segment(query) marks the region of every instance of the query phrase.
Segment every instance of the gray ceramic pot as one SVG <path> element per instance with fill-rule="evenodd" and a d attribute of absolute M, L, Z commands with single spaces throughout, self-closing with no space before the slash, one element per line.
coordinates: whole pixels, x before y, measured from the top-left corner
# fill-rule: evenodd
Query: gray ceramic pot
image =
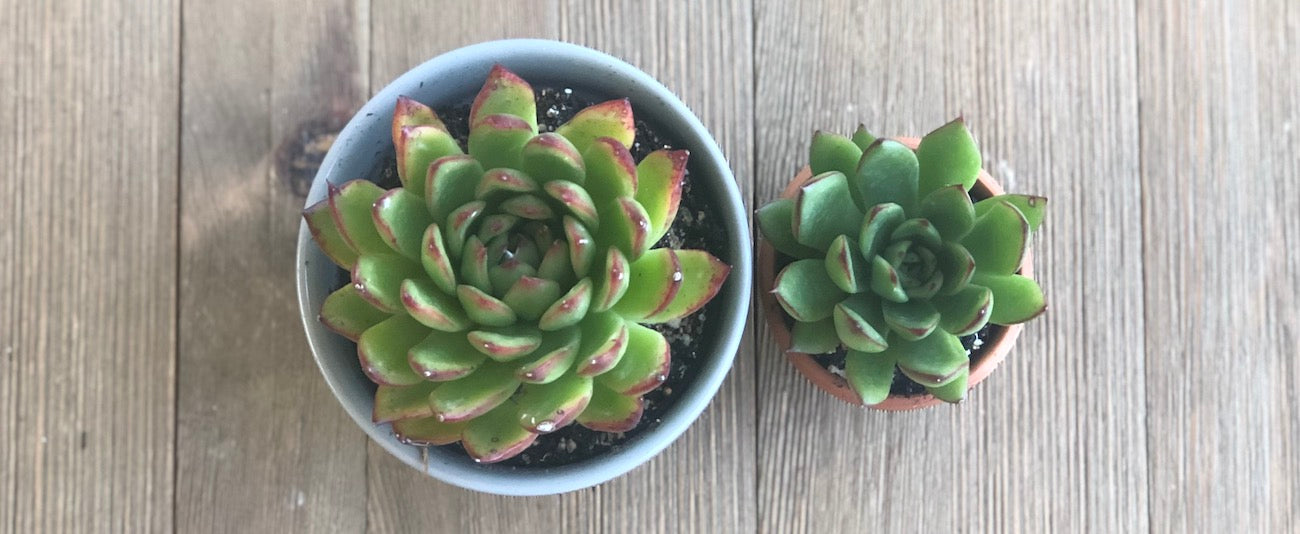
<path fill-rule="evenodd" d="M 525 468 L 476 464 L 461 451 L 427 450 L 401 444 L 393 438 L 389 426 L 371 423 L 374 386 L 361 371 L 354 344 L 324 328 L 316 319 L 324 298 L 341 283 L 340 272 L 314 244 L 304 223 L 298 239 L 298 290 L 300 311 L 312 351 L 327 382 L 348 413 L 369 436 L 402 461 L 442 481 L 473 490 L 506 495 L 535 495 L 568 492 L 608 481 L 648 461 L 685 431 L 712 399 L 733 362 L 749 310 L 751 279 L 751 244 L 745 208 L 731 172 L 717 144 L 695 116 L 678 98 L 649 75 L 614 57 L 576 45 L 544 40 L 506 40 L 477 44 L 445 53 L 407 72 L 375 95 L 347 124 L 325 158 L 308 195 L 307 206 L 326 197 L 328 183 L 340 184 L 351 179 L 373 177 L 392 157 L 390 125 L 395 99 L 402 94 L 435 106 L 462 102 L 474 96 L 494 62 L 505 65 L 535 86 L 570 87 L 598 94 L 630 98 L 637 118 L 646 120 L 691 151 L 690 166 L 694 194 L 711 194 L 732 242 L 718 257 L 734 268 L 717 298 L 721 302 L 708 324 L 713 337 L 701 340 L 701 367 L 692 385 L 674 392 L 675 402 L 657 427 L 639 434 L 617 450 L 573 464 L 551 468 Z"/>

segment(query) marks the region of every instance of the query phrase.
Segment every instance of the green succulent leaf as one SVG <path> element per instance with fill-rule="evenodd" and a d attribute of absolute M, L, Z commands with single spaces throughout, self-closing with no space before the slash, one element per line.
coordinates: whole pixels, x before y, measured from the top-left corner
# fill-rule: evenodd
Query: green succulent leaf
<path fill-rule="evenodd" d="M 576 374 L 583 376 L 595 376 L 603 373 L 617 364 L 626 351 L 629 332 L 624 319 L 614 312 L 595 312 L 586 316 L 580 326 L 581 342 L 577 357 Z"/>
<path fill-rule="evenodd" d="M 445 423 L 440 421 L 435 417 L 427 417 L 425 418 L 405 419 L 393 422 L 392 427 L 396 439 L 402 443 L 415 446 L 437 446 L 446 445 L 460 441 L 463 431 L 468 425 L 468 421 L 452 423 Z"/>
<path fill-rule="evenodd" d="M 421 240 L 419 260 L 426 273 L 441 291 L 447 294 L 454 292 L 456 284 L 455 273 L 451 265 L 449 254 L 445 246 L 441 229 L 438 224 L 430 224 L 425 229 Z"/>
<path fill-rule="evenodd" d="M 938 294 L 947 295 L 952 295 L 966 287 L 976 268 L 975 260 L 963 246 L 954 242 L 946 242 L 936 253 L 938 267 L 943 276 L 943 284 Z"/>
<path fill-rule="evenodd" d="M 887 301 L 883 302 L 881 307 L 885 321 L 896 335 L 905 340 L 917 340 L 931 335 L 939 324 L 940 316 L 939 311 L 928 301 L 916 299 L 901 303 Z"/>
<path fill-rule="evenodd" d="M 1022 323 L 1037 316 L 1046 310 L 1046 304 L 1041 289 L 1034 280 L 1020 275 L 1003 275 L 986 273 L 981 270 L 976 272 L 971 281 L 974 284 L 987 287 L 992 291 L 994 304 L 989 316 L 989 323 L 1005 325 Z"/>
<path fill-rule="evenodd" d="M 561 135 L 548 132 L 535 136 L 525 144 L 521 151 L 521 169 L 536 180 L 543 183 L 555 180 L 563 180 L 578 184 L 585 183 L 586 170 L 581 153 L 570 141 Z"/>
<path fill-rule="evenodd" d="M 425 187 L 431 165 L 437 160 L 444 157 L 462 153 L 457 141 L 443 128 L 435 126 L 402 127 L 396 145 L 398 174 L 402 187 L 421 198 L 425 197 Z"/>
<path fill-rule="evenodd" d="M 791 329 L 791 344 L 789 351 L 808 354 L 823 354 L 833 352 L 840 344 L 840 340 L 837 336 L 835 323 L 830 317 L 819 321 L 809 322 L 795 321 Z"/>
<path fill-rule="evenodd" d="M 371 182 L 363 180 L 352 180 L 339 187 L 330 186 L 328 199 L 332 218 L 344 241 L 354 250 L 361 254 L 384 254 L 393 252 L 375 228 L 372 216 L 372 206 L 386 191 Z"/>
<path fill-rule="evenodd" d="M 919 244 L 932 250 L 940 247 L 943 241 L 937 229 L 927 219 L 913 218 L 905 221 L 897 227 L 890 237 L 891 242 L 909 241 Z"/>
<path fill-rule="evenodd" d="M 885 203 L 899 204 L 907 213 L 912 213 L 915 208 L 918 197 L 918 180 L 919 166 L 916 153 L 901 143 L 888 139 L 879 139 L 864 152 L 856 170 L 856 177 L 850 190 L 853 199 L 859 208 L 865 211 L 867 207 Z"/>
<path fill-rule="evenodd" d="M 397 98 L 391 129 L 392 139 L 396 147 L 400 143 L 402 129 L 406 127 L 429 126 L 444 130 L 447 129 L 433 109 L 404 95 Z"/>
<path fill-rule="evenodd" d="M 521 161 L 520 156 L 523 147 L 535 134 L 534 127 L 524 120 L 512 115 L 496 114 L 481 118 L 470 130 L 468 141 L 468 152 L 486 169 L 503 168 L 519 169 Z"/>
<path fill-rule="evenodd" d="M 553 199 L 565 208 L 568 213 L 572 215 L 589 228 L 598 228 L 598 213 L 592 199 L 583 187 L 575 183 L 564 180 L 552 180 L 544 186 L 546 193 Z"/>
<path fill-rule="evenodd" d="M 642 322 L 648 317 L 665 309 L 676 295 L 683 283 L 684 278 L 676 249 L 661 248 L 651 250 L 630 265 L 628 290 L 611 309 L 627 319 Z"/>
<path fill-rule="evenodd" d="M 466 335 L 461 333 L 453 333 L 433 330 L 421 342 L 411 348 L 408 353 L 408 362 L 414 371 L 428 381 L 443 382 L 454 380 L 467 376 L 483 364 L 487 357 L 471 345 Z M 428 405 L 427 394 L 423 402 Z"/>
<path fill-rule="evenodd" d="M 389 317 L 390 314 L 377 309 L 360 296 L 355 286 L 349 284 L 344 286 L 327 296 L 322 306 L 319 319 L 327 328 L 353 341 L 357 341 L 363 332 Z"/>
<path fill-rule="evenodd" d="M 504 362 L 511 361 L 531 354 L 542 344 L 542 335 L 536 328 L 520 325 L 514 325 L 507 327 L 473 330 L 462 336 L 465 342 L 455 344 L 458 351 L 461 345 L 466 345 L 473 350 L 496 361 Z"/>
<path fill-rule="evenodd" d="M 594 239 L 587 227 L 575 218 L 566 215 L 563 219 L 563 224 L 573 272 L 580 277 L 587 276 L 595 259 L 597 251 Z"/>
<path fill-rule="evenodd" d="M 519 408 L 518 417 L 519 424 L 530 431 L 542 433 L 552 432 L 571 423 L 588 405 L 593 393 L 593 378 L 570 374 L 566 374 L 549 384 L 524 384 L 518 399 Z"/>
<path fill-rule="evenodd" d="M 498 462 L 519 454 L 536 440 L 537 434 L 518 425 L 518 407 L 512 402 L 507 401 L 485 414 L 470 421 L 462 433 L 462 445 L 475 462 L 485 464 Z"/>
<path fill-rule="evenodd" d="M 679 262 L 682 276 L 682 282 L 674 297 L 660 310 L 646 317 L 642 322 L 649 324 L 663 323 L 681 318 L 696 312 L 711 300 L 719 291 L 729 275 L 732 268 L 707 252 L 699 250 L 677 250 L 676 254 Z"/>
<path fill-rule="evenodd" d="M 756 217 L 760 230 L 767 240 L 777 251 L 796 258 L 808 258 L 817 256 L 819 252 L 815 249 L 801 244 L 797 241 L 793 233 L 793 218 L 795 202 L 793 199 L 778 199 L 757 210 Z"/>
<path fill-rule="evenodd" d="M 960 185 L 953 185 L 937 189 L 922 199 L 919 208 L 919 216 L 931 222 L 945 241 L 957 241 L 969 233 L 974 224 L 975 216 L 975 210 L 965 189 Z"/>
<path fill-rule="evenodd" d="M 797 321 L 809 322 L 818 321 L 831 316 L 834 305 L 844 299 L 847 295 L 841 291 L 827 273 L 823 261 L 819 259 L 805 259 L 796 261 L 788 265 L 778 274 L 773 291 L 779 303 L 786 312 Z"/>
<path fill-rule="evenodd" d="M 648 215 L 643 207 L 632 197 L 620 197 L 606 204 L 600 211 L 600 225 L 596 232 L 599 242 L 621 249 L 630 261 L 638 260 L 653 243 L 649 241 L 650 224 Z"/>
<path fill-rule="evenodd" d="M 647 155 L 637 166 L 638 187 L 634 198 L 645 208 L 650 220 L 650 232 L 647 238 L 648 242 L 655 243 L 666 234 L 676 217 L 678 211 L 689 152 L 685 150 L 657 150 Z"/>
<path fill-rule="evenodd" d="M 937 387 L 942 386 L 956 379 L 969 368 L 969 358 L 958 337 L 941 330 L 936 330 L 930 335 L 918 340 L 891 339 L 891 347 L 897 358 L 897 364 L 904 374 L 921 385 L 929 387 Z"/>
<path fill-rule="evenodd" d="M 360 256 L 351 274 L 352 282 L 360 296 L 382 311 L 389 313 L 397 313 L 404 309 L 401 297 L 401 285 L 404 280 L 410 278 L 423 278 L 423 271 L 420 265 L 391 252 L 387 254 L 368 254 Z"/>
<path fill-rule="evenodd" d="M 588 148 L 598 139 L 604 137 L 615 139 L 625 147 L 630 147 L 635 140 L 635 126 L 630 102 L 626 99 L 616 99 L 591 106 L 579 111 L 571 120 L 557 128 L 556 132 L 570 141 L 577 149 L 579 153 L 585 154 Z"/>
<path fill-rule="evenodd" d="M 422 382 L 411 386 L 394 386 L 380 385 L 376 390 L 372 412 L 372 421 L 376 423 L 386 423 L 400 420 L 416 418 L 425 418 L 433 415 L 432 409 L 428 402 L 428 396 L 438 384 L 427 382 Z"/>
<path fill-rule="evenodd" d="M 542 344 L 534 354 L 535 358 L 521 366 L 516 373 L 517 377 L 525 383 L 545 384 L 553 382 L 568 371 L 575 361 L 580 340 L 580 331 L 575 327 L 552 331 L 544 332 Z"/>
<path fill-rule="evenodd" d="M 402 304 L 407 313 L 418 322 L 436 330 L 447 332 L 460 332 L 471 326 L 469 319 L 457 299 L 441 291 L 426 279 L 411 278 L 403 281 L 400 290 Z"/>
<path fill-rule="evenodd" d="M 489 271 L 489 262 L 487 248 L 478 236 L 470 236 L 466 243 L 461 260 L 460 278 L 463 283 L 473 286 L 486 292 L 491 292 L 493 288 Z"/>
<path fill-rule="evenodd" d="M 875 256 L 872 260 L 872 271 L 870 288 L 876 294 L 887 300 L 894 302 L 906 302 L 909 297 L 901 284 L 901 280 L 897 271 L 884 256 Z"/>
<path fill-rule="evenodd" d="M 444 221 L 453 211 L 474 199 L 476 189 L 484 174 L 482 166 L 473 158 L 467 155 L 457 154 L 436 159 L 429 167 L 424 189 L 424 201 L 429 212 L 435 220 Z"/>
<path fill-rule="evenodd" d="M 956 336 L 964 336 L 977 332 L 987 324 L 993 304 L 993 295 L 990 289 L 977 285 L 967 285 L 952 296 L 937 297 L 931 301 L 940 314 L 940 328 Z"/>
<path fill-rule="evenodd" d="M 509 115 L 522 120 L 529 125 L 533 134 L 537 133 L 536 106 L 533 90 L 527 82 L 500 65 L 495 65 L 489 73 L 485 83 L 477 95 L 470 109 L 470 123 L 472 128 L 488 116 L 500 114 Z"/>
<path fill-rule="evenodd" d="M 584 158 L 587 168 L 587 180 L 584 186 L 595 202 L 599 204 L 604 204 L 616 198 L 633 196 L 637 192 L 638 182 L 637 169 L 633 158 L 626 146 L 613 138 L 597 138 L 584 153 Z"/>
<path fill-rule="evenodd" d="M 604 261 L 601 268 L 592 273 L 594 292 L 590 310 L 595 311 L 604 311 L 609 309 L 621 299 L 622 299 L 629 287 L 630 278 L 628 274 L 631 267 L 626 256 L 617 247 L 610 247 L 606 252 Z"/>
<path fill-rule="evenodd" d="M 847 348 L 858 351 L 874 353 L 884 351 L 888 346 L 887 337 L 889 326 L 883 315 L 881 300 L 872 294 L 864 293 L 850 297 L 835 306 L 832 316 L 834 328 L 838 338 Z"/>
<path fill-rule="evenodd" d="M 876 204 L 869 208 L 863 220 L 859 241 L 859 251 L 865 259 L 870 260 L 884 252 L 885 248 L 890 244 L 890 237 L 906 219 L 906 214 L 901 206 L 892 203 Z"/>
<path fill-rule="evenodd" d="M 506 168 L 492 168 L 483 173 L 473 192 L 473 199 L 483 200 L 491 203 L 523 193 L 539 192 L 540 188 L 534 179 L 522 171 Z"/>
<path fill-rule="evenodd" d="M 506 213 L 517 216 L 523 219 L 544 221 L 553 218 L 554 214 L 548 203 L 537 196 L 529 194 L 513 196 L 500 204 L 500 208 Z"/>
<path fill-rule="evenodd" d="M 457 287 L 457 296 L 470 319 L 481 325 L 502 327 L 514 324 L 517 320 L 517 315 L 508 305 L 474 286 L 463 284 Z"/>
<path fill-rule="evenodd" d="M 982 215 L 991 208 L 1004 201 L 1013 205 L 1019 210 L 1028 222 L 1031 233 L 1038 229 L 1045 217 L 1045 212 L 1048 199 L 1046 197 L 1016 194 L 1004 194 L 984 199 L 974 205 L 976 217 Z"/>
<path fill-rule="evenodd" d="M 561 295 L 562 290 L 556 282 L 530 276 L 525 276 L 518 279 L 505 293 L 502 299 L 519 317 L 526 321 L 536 321 Z"/>
<path fill-rule="evenodd" d="M 462 378 L 443 383 L 429 395 L 429 401 L 437 418 L 445 422 L 453 422 L 473 419 L 482 415 L 502 404 L 514 394 L 520 383 L 514 373 L 514 365 L 485 361 L 477 370 Z"/>
<path fill-rule="evenodd" d="M 447 225 L 444 231 L 444 239 L 447 251 L 451 259 L 460 258 L 470 229 L 486 209 L 486 204 L 480 200 L 466 204 L 452 211 L 447 217 Z"/>
<path fill-rule="evenodd" d="M 981 155 L 978 148 L 962 119 L 958 118 L 931 132 L 923 137 L 915 153 L 920 165 L 920 194 L 924 196 L 935 190 L 945 186 L 959 184 L 968 191 L 977 181 L 982 163 Z"/>
<path fill-rule="evenodd" d="M 355 264 L 358 254 L 344 238 L 332 215 L 328 198 L 305 209 L 303 213 L 303 217 L 314 240 L 322 251 L 337 265 L 350 271 Z"/>
<path fill-rule="evenodd" d="M 968 387 L 969 369 L 960 372 L 957 377 L 942 386 L 932 387 L 927 387 L 928 392 L 941 400 L 951 403 L 955 403 L 959 402 L 965 397 Z"/>
<path fill-rule="evenodd" d="M 592 283 L 589 278 L 583 278 L 543 312 L 539 319 L 538 324 L 542 330 L 551 331 L 569 327 L 578 324 L 586 315 L 590 307 L 593 292 Z"/>
<path fill-rule="evenodd" d="M 629 431 L 636 427 L 640 420 L 643 412 L 643 399 L 637 395 L 627 395 L 621 394 L 603 385 L 598 380 L 593 384 L 591 401 L 578 417 L 577 422 L 590 430 L 618 433 Z"/>
<path fill-rule="evenodd" d="M 1018 209 L 1008 202 L 1003 202 L 989 208 L 977 218 L 971 231 L 961 242 L 970 253 L 974 260 L 978 271 L 993 274 L 1011 274 L 1018 271 L 1028 245 L 1029 226 L 1025 218 Z"/>
<path fill-rule="evenodd" d="M 895 357 L 892 351 L 888 350 L 877 353 L 871 353 L 849 350 L 846 355 L 845 375 L 848 382 L 858 394 L 866 406 L 874 405 L 885 401 L 888 397 L 894 379 Z"/>
<path fill-rule="evenodd" d="M 867 131 L 864 125 L 860 124 L 851 137 L 852 142 L 862 151 L 864 152 L 876 141 L 876 137 Z M 856 169 L 856 161 L 853 169 Z M 851 173 L 846 173 L 846 175 L 853 174 Z"/>
<path fill-rule="evenodd" d="M 573 271 L 567 243 L 561 240 L 556 240 L 545 252 L 537 269 L 537 277 L 553 280 L 562 285 L 567 285 L 573 282 Z"/>
<path fill-rule="evenodd" d="M 425 337 L 429 331 L 407 315 L 395 315 L 366 330 L 359 338 L 357 348 L 359 360 L 363 371 L 375 384 L 395 386 L 408 386 L 416 384 L 424 380 L 408 365 L 407 352 Z"/>
<path fill-rule="evenodd" d="M 859 252 L 857 243 L 844 235 L 840 235 L 830 244 L 825 257 L 825 268 L 832 281 L 842 290 L 847 293 L 856 293 L 862 291 L 870 279 L 871 272 L 866 261 Z"/>
<path fill-rule="evenodd" d="M 812 174 L 816 175 L 832 171 L 836 171 L 848 176 L 853 175 L 863 151 L 849 138 L 839 135 L 818 130 L 814 133 L 810 145 L 809 161 Z"/>
<path fill-rule="evenodd" d="M 864 214 L 851 203 L 843 201 L 849 195 L 849 187 L 844 174 L 834 171 L 815 176 L 801 187 L 795 203 L 793 233 L 799 243 L 823 252 L 838 235 L 846 235 L 856 240 L 861 229 L 860 224 Z"/>
<path fill-rule="evenodd" d="M 372 211 L 373 223 L 379 234 L 388 246 L 402 255 L 413 260 L 420 259 L 422 238 L 425 231 L 434 221 L 421 198 L 401 188 L 394 188 L 378 198 L 373 205 Z"/>
<path fill-rule="evenodd" d="M 602 384 L 615 392 L 625 395 L 641 395 L 654 389 L 665 381 L 670 366 L 670 348 L 666 339 L 658 332 L 650 328 L 628 321 L 626 325 L 629 331 L 628 346 L 624 355 L 614 367 L 595 378 Z"/>

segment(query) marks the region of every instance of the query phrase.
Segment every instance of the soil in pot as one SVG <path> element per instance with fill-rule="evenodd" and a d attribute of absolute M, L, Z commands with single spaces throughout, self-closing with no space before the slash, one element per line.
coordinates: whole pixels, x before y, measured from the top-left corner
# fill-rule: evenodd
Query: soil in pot
<path fill-rule="evenodd" d="M 671 345 L 670 372 L 661 386 L 643 396 L 644 411 L 638 427 L 626 433 L 612 433 L 592 431 L 575 423 L 553 432 L 540 435 L 532 445 L 520 454 L 495 465 L 535 468 L 557 467 L 577 462 L 619 449 L 642 433 L 658 426 L 666 412 L 673 406 L 676 393 L 690 387 L 699 373 L 701 360 L 709 354 L 712 342 L 706 334 L 710 318 L 718 316 L 721 299 L 715 299 L 698 312 L 678 321 L 650 326 L 664 335 Z M 711 191 L 695 190 L 691 175 L 692 162 L 688 162 L 678 214 L 670 230 L 654 247 L 706 250 L 718 258 L 725 257 L 728 235 L 720 212 L 713 203 Z M 611 98 L 607 96 L 585 93 L 567 88 L 535 87 L 539 131 L 553 131 L 585 107 Z M 654 150 L 680 147 L 680 143 L 641 118 L 636 118 L 636 139 L 630 150 L 637 163 Z M 461 103 L 435 108 L 448 130 L 460 143 L 462 150 L 467 150 L 470 110 L 473 94 Z M 387 189 L 401 186 L 397 175 L 395 154 L 390 147 L 371 172 L 377 183 Z M 466 454 L 458 443 L 440 447 L 455 454 Z M 337 288 L 349 282 L 349 274 L 340 268 Z"/>

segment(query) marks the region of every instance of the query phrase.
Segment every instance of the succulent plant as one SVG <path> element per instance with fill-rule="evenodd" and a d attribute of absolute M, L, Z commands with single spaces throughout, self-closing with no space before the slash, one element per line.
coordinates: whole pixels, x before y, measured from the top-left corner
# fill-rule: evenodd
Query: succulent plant
<path fill-rule="evenodd" d="M 636 164 L 628 149 L 636 135 L 630 103 L 624 98 L 589 106 L 553 132 L 539 133 L 535 96 L 529 83 L 498 64 L 470 107 L 467 154 L 431 108 L 404 96 L 397 101 L 391 128 L 401 186 L 388 191 L 365 179 L 330 187 L 328 198 L 303 212 L 316 243 L 335 263 L 351 271 L 351 282 L 326 298 L 319 319 L 332 330 L 356 342 L 361 368 L 377 385 L 373 415 L 375 423 L 390 423 L 399 439 L 420 446 L 460 442 L 474 461 L 496 462 L 523 452 L 538 436 L 575 422 L 596 431 L 623 432 L 636 427 L 643 409 L 642 395 L 660 386 L 669 370 L 670 346 L 662 334 L 645 325 L 675 320 L 697 311 L 716 294 L 731 269 L 706 251 L 652 248 L 676 217 L 688 155 L 685 150 L 655 150 Z"/>
<path fill-rule="evenodd" d="M 759 226 L 770 245 L 793 260 L 777 275 L 772 293 L 793 322 L 791 351 L 816 354 L 831 352 L 842 346 L 846 350 L 845 377 L 867 405 L 887 399 L 897 369 L 942 400 L 955 403 L 965 397 L 970 359 L 959 338 L 979 331 L 988 323 L 1003 325 L 1025 322 L 1045 310 L 1043 294 L 1034 280 L 1017 274 L 1031 234 L 1043 221 L 1046 198 L 1006 194 L 972 202 L 968 192 L 977 180 L 981 166 L 980 152 L 960 118 L 926 135 L 915 149 L 892 139 L 876 139 L 861 126 L 851 137 L 815 132 L 810 149 L 811 178 L 799 188 L 796 198 L 776 200 L 757 211 Z"/>

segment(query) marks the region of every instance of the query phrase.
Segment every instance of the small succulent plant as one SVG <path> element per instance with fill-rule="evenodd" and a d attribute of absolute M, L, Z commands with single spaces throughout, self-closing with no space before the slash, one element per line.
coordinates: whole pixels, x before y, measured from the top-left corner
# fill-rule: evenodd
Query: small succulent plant
<path fill-rule="evenodd" d="M 378 385 L 372 419 L 391 424 L 398 439 L 421 446 L 460 442 L 474 460 L 487 463 L 510 458 L 526 449 L 538 436 L 576 422 L 596 431 L 623 432 L 636 427 L 643 409 L 642 395 L 660 386 L 669 370 L 670 346 L 662 334 L 644 325 L 672 321 L 697 311 L 715 295 L 731 269 L 705 251 L 650 248 L 666 233 L 678 210 L 688 153 L 684 150 L 655 150 L 637 164 L 628 150 L 636 135 L 630 103 L 624 98 L 589 106 L 553 132 L 539 133 L 535 98 L 531 85 L 498 64 L 470 107 L 467 154 L 432 109 L 405 96 L 397 101 L 391 128 L 401 187 L 388 190 L 361 179 L 330 188 L 327 199 L 306 209 L 303 214 L 317 244 L 335 263 L 351 271 L 351 282 L 326 298 L 319 317 L 326 326 L 357 343 L 361 368 Z"/>
<path fill-rule="evenodd" d="M 773 201 L 757 212 L 761 232 L 775 249 L 794 259 L 777 275 L 772 292 L 793 321 L 791 351 L 818 354 L 846 348 L 846 379 L 868 406 L 888 398 L 896 368 L 940 399 L 954 403 L 965 397 L 970 359 L 959 338 L 979 331 L 988 323 L 1003 325 L 1025 322 L 1045 310 L 1043 294 L 1034 280 L 1017 274 L 1030 236 L 1043 220 L 1046 198 L 1006 194 L 972 202 L 968 192 L 977 180 L 981 166 L 980 152 L 960 118 L 926 135 L 914 150 L 896 140 L 875 138 L 861 126 L 851 137 L 817 132 L 811 141 L 810 164 L 813 177 L 801 186 L 796 198 Z"/>

